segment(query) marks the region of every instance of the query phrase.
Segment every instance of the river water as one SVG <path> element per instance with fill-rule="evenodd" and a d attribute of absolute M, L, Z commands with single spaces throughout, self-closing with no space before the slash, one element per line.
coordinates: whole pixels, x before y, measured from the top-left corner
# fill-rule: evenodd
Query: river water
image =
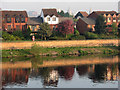
<path fill-rule="evenodd" d="M 2 87 L 5 88 L 102 88 L 118 88 L 118 79 L 120 76 L 119 72 L 120 70 L 120 64 L 117 62 L 116 62 L 119 58 L 118 56 L 96 57 L 89 57 L 89 60 L 91 60 L 91 63 L 88 63 L 88 57 L 87 59 L 84 55 L 84 58 L 79 57 L 79 58 L 63 58 L 65 57 L 58 59 L 60 60 L 53 60 L 53 66 L 50 61 L 50 60 L 45 61 L 47 62 L 42 62 L 41 64 L 37 62 L 38 63 L 33 63 L 33 61 L 18 61 L 17 63 L 15 62 L 3 62 L 2 68 L 0 69 L 2 73 L 2 79 L 1 77 L 2 83 Z M 66 64 L 60 63 L 65 60 L 66 60 Z M 36 61 L 36 58 L 33 58 L 31 59 Z M 74 60 L 74 64 L 72 61 L 72 60 Z M 83 62 L 84 59 L 84 64 Z M 97 61 L 92 61 L 95 60 Z"/>

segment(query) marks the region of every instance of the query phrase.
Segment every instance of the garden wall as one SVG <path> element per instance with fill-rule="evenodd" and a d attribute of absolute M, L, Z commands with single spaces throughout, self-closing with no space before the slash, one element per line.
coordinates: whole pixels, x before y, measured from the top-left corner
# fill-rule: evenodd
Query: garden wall
<path fill-rule="evenodd" d="M 95 46 L 109 46 L 107 45 L 112 46 L 113 45 L 118 46 L 118 39 L 111 39 L 113 40 L 110 39 L 108 40 L 72 40 L 58 41 L 25 41 L 21 42 L 23 41 L 19 42 L 2 42 L 2 49 L 28 49 L 32 47 L 30 46 L 34 46 L 32 45 L 37 44 L 42 47 L 70 47 L 85 46 L 90 46 L 88 47 Z"/>

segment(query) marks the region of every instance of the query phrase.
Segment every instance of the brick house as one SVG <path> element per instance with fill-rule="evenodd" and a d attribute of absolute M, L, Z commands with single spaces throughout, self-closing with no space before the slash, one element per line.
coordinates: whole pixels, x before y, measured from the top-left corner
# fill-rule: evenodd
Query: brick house
<path fill-rule="evenodd" d="M 78 19 L 76 27 L 78 31 L 82 34 L 84 34 L 86 32 L 94 32 L 95 31 L 94 26 L 95 28 L 95 20 L 90 18 L 79 18 L 79 21 Z"/>
<path fill-rule="evenodd" d="M 15 30 L 22 30 L 26 29 L 26 25 L 28 20 L 28 16 L 26 11 L 1 11 L 2 13 L 2 30 L 4 30 L 10 32 L 14 31 Z"/>
<path fill-rule="evenodd" d="M 84 18 L 82 17 L 87 17 L 88 15 L 88 13 L 86 12 L 81 11 L 79 12 L 75 15 L 75 19 Z"/>
<path fill-rule="evenodd" d="M 45 22 L 49 24 L 51 29 L 54 30 L 52 29 L 56 28 L 57 24 L 59 24 L 59 16 L 56 9 L 42 9 L 40 17 L 44 20 L 42 21 Z"/>
<path fill-rule="evenodd" d="M 117 23 L 117 26 L 120 22 L 120 14 L 119 14 L 115 11 L 95 11 L 91 13 L 88 17 L 89 18 L 95 19 L 96 20 L 99 15 L 103 15 L 105 19 L 106 25 L 112 25 L 113 23 Z"/>

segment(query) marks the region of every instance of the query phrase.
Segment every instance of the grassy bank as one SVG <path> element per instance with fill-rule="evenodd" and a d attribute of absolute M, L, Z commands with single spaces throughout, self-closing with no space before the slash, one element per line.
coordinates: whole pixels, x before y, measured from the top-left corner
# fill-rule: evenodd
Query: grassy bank
<path fill-rule="evenodd" d="M 90 54 L 88 55 L 97 54 L 108 54 L 115 55 L 119 53 L 118 47 L 114 46 L 110 46 L 98 47 L 68 47 L 54 48 L 56 47 L 52 48 L 47 48 L 39 47 L 38 45 L 34 45 L 31 49 L 18 49 L 6 50 L 2 50 L 2 57 L 25 57 L 32 56 L 30 57 L 35 56 L 57 56 L 72 55 L 86 55 Z"/>

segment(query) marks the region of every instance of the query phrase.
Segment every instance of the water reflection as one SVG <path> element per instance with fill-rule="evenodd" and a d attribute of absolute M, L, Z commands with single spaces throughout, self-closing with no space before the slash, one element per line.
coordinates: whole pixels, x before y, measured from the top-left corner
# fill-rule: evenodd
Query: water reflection
<path fill-rule="evenodd" d="M 57 67 L 51 67 L 39 68 L 35 68 L 23 69 L 25 68 L 17 69 L 3 69 L 2 72 L 3 72 L 2 75 L 3 76 L 2 79 L 2 85 L 5 86 L 9 86 L 10 84 L 14 85 L 18 84 L 25 85 L 28 83 L 29 78 L 40 78 L 43 85 L 43 87 L 48 86 L 57 87 L 59 83 L 60 82 L 58 81 L 63 79 L 67 81 L 71 81 L 74 77 L 74 75 L 75 73 L 79 75 L 78 79 L 82 78 L 82 76 L 84 76 L 89 79 L 91 79 L 93 83 L 103 83 L 107 81 L 116 81 L 118 80 L 120 68 L 118 68 L 119 66 L 119 64 L 98 64 L 96 65 L 87 65 L 73 66 Z"/>

